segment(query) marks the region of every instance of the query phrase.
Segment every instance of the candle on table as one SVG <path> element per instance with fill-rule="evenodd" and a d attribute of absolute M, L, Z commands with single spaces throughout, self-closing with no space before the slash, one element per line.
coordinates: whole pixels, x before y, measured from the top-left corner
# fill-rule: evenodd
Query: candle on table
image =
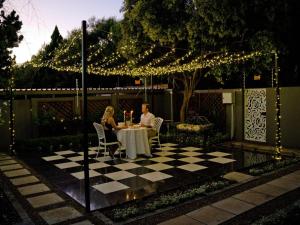
<path fill-rule="evenodd" d="M 132 125 L 132 118 L 133 110 L 131 110 L 131 114 L 130 121 Z"/>
<path fill-rule="evenodd" d="M 124 110 L 124 123 L 126 123 L 126 110 Z"/>

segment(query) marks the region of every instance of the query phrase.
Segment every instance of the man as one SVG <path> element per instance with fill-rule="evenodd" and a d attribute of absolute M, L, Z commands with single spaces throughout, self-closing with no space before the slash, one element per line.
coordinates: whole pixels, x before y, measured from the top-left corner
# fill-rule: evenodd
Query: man
<path fill-rule="evenodd" d="M 141 126 L 143 127 L 150 128 L 147 130 L 148 136 L 148 138 L 154 137 L 156 134 L 156 130 L 153 129 L 155 117 L 150 111 L 149 113 L 150 107 L 151 106 L 147 103 L 143 103 L 142 106 L 142 113 L 140 123 Z"/>

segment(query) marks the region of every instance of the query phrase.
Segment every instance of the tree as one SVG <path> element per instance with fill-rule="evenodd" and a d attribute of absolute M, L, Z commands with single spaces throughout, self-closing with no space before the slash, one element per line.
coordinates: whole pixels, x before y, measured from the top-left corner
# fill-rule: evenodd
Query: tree
<path fill-rule="evenodd" d="M 0 38 L 1 36 L 0 43 L 0 86 L 4 87 L 6 82 L 9 77 L 8 75 L 9 73 L 9 69 L 12 65 L 14 62 L 14 58 L 11 56 L 12 52 L 11 48 L 17 47 L 20 42 L 23 38 L 23 36 L 19 34 L 19 32 L 22 26 L 22 22 L 19 20 L 19 16 L 15 13 L 17 12 L 13 10 L 10 12 L 5 12 L 3 5 L 5 1 L 6 0 L 0 0 Z"/>
<path fill-rule="evenodd" d="M 57 26 L 56 25 L 51 36 L 51 42 L 47 45 L 45 46 L 43 54 L 44 54 L 44 60 L 48 60 L 52 58 L 53 58 L 53 54 L 54 52 L 59 46 L 62 43 L 63 39 L 63 38 L 60 33 Z"/>
<path fill-rule="evenodd" d="M 294 38 L 300 36 L 296 34 L 297 29 L 294 18 L 297 18 L 298 3 L 294 0 L 259 0 L 249 1 L 227 0 L 220 1 L 218 0 L 168 0 L 164 1 L 152 0 L 126 0 L 123 7 L 124 15 L 124 20 L 122 24 L 124 39 L 132 39 L 136 46 L 136 50 L 133 54 L 142 51 L 149 43 L 141 44 L 139 37 L 145 37 L 153 43 L 159 43 L 172 48 L 176 48 L 176 54 L 179 57 L 186 53 L 185 49 L 190 49 L 197 55 L 201 55 L 205 58 L 216 53 L 233 52 L 246 52 L 258 50 L 265 52 L 271 52 L 271 50 L 279 50 L 282 56 L 286 56 L 294 52 L 295 46 L 299 46 L 298 41 Z M 183 121 L 189 104 L 189 100 L 198 84 L 202 78 L 212 76 L 221 83 L 228 81 L 237 73 L 240 78 L 241 66 L 234 64 L 224 64 L 208 70 L 194 71 L 195 72 L 175 74 L 174 78 L 182 83 L 183 89 L 183 101 L 180 113 L 180 120 Z M 243 66 L 249 74 L 258 73 L 270 73 L 270 68 L 272 64 L 271 54 L 260 59 L 255 59 Z M 281 66 L 290 65 L 290 62 L 284 61 Z M 291 39 L 294 46 L 289 45 L 288 37 Z M 134 42 L 136 39 L 138 43 Z"/>

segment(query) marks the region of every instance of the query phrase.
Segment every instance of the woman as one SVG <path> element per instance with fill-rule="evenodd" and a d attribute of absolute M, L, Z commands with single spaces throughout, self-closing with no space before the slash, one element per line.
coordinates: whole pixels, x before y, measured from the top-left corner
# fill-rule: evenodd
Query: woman
<path fill-rule="evenodd" d="M 104 113 L 102 118 L 101 123 L 104 127 L 105 135 L 107 143 L 108 142 L 118 142 L 117 136 L 116 135 L 114 131 L 120 130 L 121 128 L 116 125 L 113 115 L 114 115 L 114 108 L 111 106 L 107 106 Z M 117 144 L 115 145 L 109 146 L 109 155 L 113 158 L 114 158 L 114 154 L 116 150 L 117 150 L 119 146 Z"/>

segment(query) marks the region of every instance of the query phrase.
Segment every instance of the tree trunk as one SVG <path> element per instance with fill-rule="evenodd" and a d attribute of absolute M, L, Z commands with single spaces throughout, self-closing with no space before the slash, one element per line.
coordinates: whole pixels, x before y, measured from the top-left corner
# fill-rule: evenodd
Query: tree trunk
<path fill-rule="evenodd" d="M 189 103 L 190 100 L 195 88 L 197 85 L 199 81 L 199 73 L 197 69 L 196 71 L 194 71 L 193 75 L 184 75 L 183 79 L 180 79 L 180 81 L 182 81 L 184 85 L 183 100 L 182 105 L 180 111 L 180 122 L 184 122 L 186 118 L 186 113 L 188 109 Z"/>
<path fill-rule="evenodd" d="M 184 122 L 186 117 L 186 113 L 188 109 L 189 102 L 193 92 L 193 90 L 186 87 L 184 90 L 183 99 L 183 100 L 180 111 L 180 122 Z"/>

